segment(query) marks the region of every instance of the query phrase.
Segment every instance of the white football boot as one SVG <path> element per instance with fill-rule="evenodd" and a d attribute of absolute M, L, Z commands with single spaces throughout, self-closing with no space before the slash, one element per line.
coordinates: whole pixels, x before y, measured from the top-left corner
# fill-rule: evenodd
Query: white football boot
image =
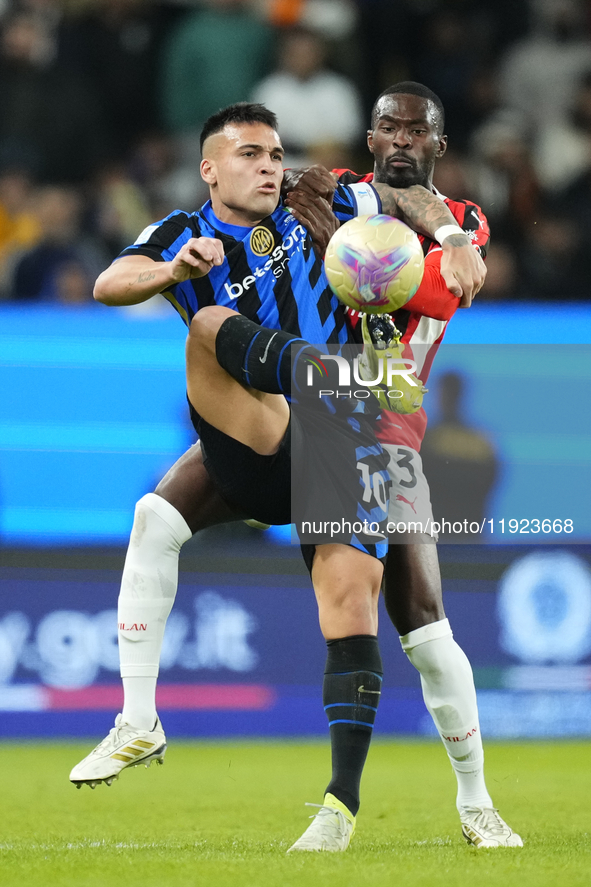
<path fill-rule="evenodd" d="M 147 768 L 153 760 L 162 765 L 166 748 L 166 739 L 159 717 L 152 731 L 141 730 L 123 721 L 120 713 L 116 718 L 115 725 L 105 739 L 94 748 L 92 752 L 73 768 L 70 774 L 70 780 L 78 788 L 87 783 L 93 790 L 101 781 L 110 786 L 124 768 L 145 764 Z"/>
<path fill-rule="evenodd" d="M 307 806 L 319 807 L 318 813 L 314 814 L 312 823 L 298 840 L 291 846 L 287 852 L 302 851 L 312 852 L 317 851 L 339 852 L 346 851 L 355 830 L 356 819 L 344 804 L 331 794 L 327 792 L 323 805 L 307 804 Z"/>
<path fill-rule="evenodd" d="M 469 844 L 481 849 L 503 847 L 523 847 L 523 842 L 520 836 L 514 832 L 500 816 L 496 808 L 465 807 L 460 810 L 460 817 L 463 836 Z"/>

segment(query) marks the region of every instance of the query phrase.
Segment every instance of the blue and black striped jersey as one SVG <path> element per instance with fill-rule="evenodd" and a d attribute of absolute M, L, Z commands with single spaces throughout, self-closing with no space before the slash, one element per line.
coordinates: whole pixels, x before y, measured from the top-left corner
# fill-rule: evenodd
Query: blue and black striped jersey
<path fill-rule="evenodd" d="M 232 308 L 264 327 L 281 329 L 315 344 L 343 344 L 354 339 L 345 318 L 345 309 L 329 288 L 322 261 L 313 248 L 311 237 L 281 203 L 272 214 L 252 228 L 227 224 L 217 219 L 209 201 L 194 214 L 175 210 L 169 216 L 145 229 L 133 245 L 123 250 L 120 256 L 143 255 L 157 261 L 171 261 L 188 239 L 204 236 L 220 239 L 224 246 L 225 260 L 221 266 L 214 266 L 206 277 L 178 283 L 163 293 L 188 325 L 196 312 L 203 307 L 216 304 Z M 355 189 L 361 186 L 340 185 L 335 193 L 333 209 L 339 219 L 346 220 L 362 212 L 365 207 L 363 194 L 358 197 Z M 368 189 L 377 197 L 371 186 L 362 185 Z"/>

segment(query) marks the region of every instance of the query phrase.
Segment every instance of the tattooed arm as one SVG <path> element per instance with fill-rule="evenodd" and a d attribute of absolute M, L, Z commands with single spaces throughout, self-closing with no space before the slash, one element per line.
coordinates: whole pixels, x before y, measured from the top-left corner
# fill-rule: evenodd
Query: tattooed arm
<path fill-rule="evenodd" d="M 373 181 L 372 185 L 379 195 L 384 213 L 399 218 L 415 230 L 434 240 L 435 230 L 442 226 L 452 225 L 460 227 L 457 221 L 443 201 L 420 185 L 415 185 L 405 188 L 393 188 L 387 185 Z M 460 299 L 460 307 L 469 307 L 474 297 L 484 284 L 486 269 L 484 262 L 477 250 L 472 247 L 471 242 L 466 234 L 459 232 L 445 238 L 442 248 L 441 274 L 449 290 Z"/>
<path fill-rule="evenodd" d="M 383 213 L 399 218 L 415 230 L 433 240 L 437 229 L 443 226 L 452 225 L 459 228 L 458 222 L 443 201 L 424 187 L 416 185 L 405 188 L 394 188 L 374 180 L 371 184 L 380 196 Z M 445 238 L 442 250 L 441 273 L 447 287 L 460 301 L 460 307 L 469 307 L 474 296 L 483 285 L 487 270 L 479 253 L 471 247 L 471 242 L 467 235 L 460 232 Z M 318 165 L 306 169 L 285 170 L 282 191 L 287 206 L 291 207 L 300 222 L 307 224 L 298 214 L 306 202 L 314 198 L 318 201 L 326 201 L 327 208 L 331 203 L 337 179 L 335 174 Z M 319 236 L 318 241 L 323 250 L 332 232 L 326 224 L 320 233 L 324 234 L 326 242 Z"/>
<path fill-rule="evenodd" d="M 445 225 L 458 225 L 457 221 L 443 201 L 435 195 L 420 185 L 414 185 L 404 188 L 395 188 L 385 184 L 372 181 L 372 185 L 379 195 L 384 213 L 399 218 L 415 230 L 433 239 L 436 230 Z M 470 240 L 464 235 L 457 235 L 463 237 L 468 244 Z"/>
<path fill-rule="evenodd" d="M 102 273 L 96 281 L 93 293 L 95 300 L 108 305 L 121 306 L 138 304 L 180 282 L 205 276 L 214 265 L 221 265 L 224 259 L 223 245 L 220 240 L 202 237 L 191 239 L 183 245 L 172 261 L 158 262 L 146 256 L 125 256 L 117 260 Z"/>

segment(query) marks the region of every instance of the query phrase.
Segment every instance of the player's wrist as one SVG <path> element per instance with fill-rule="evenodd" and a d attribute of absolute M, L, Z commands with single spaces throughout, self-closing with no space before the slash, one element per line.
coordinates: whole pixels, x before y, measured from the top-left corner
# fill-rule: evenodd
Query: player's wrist
<path fill-rule="evenodd" d="M 164 263 L 162 267 L 163 278 L 162 283 L 163 286 L 167 286 L 185 282 L 190 276 L 190 270 L 185 263 L 175 263 L 174 260 L 169 263 Z"/>
<path fill-rule="evenodd" d="M 462 246 L 470 242 L 468 237 L 461 227 L 457 225 L 450 224 L 441 226 L 434 232 L 434 239 L 442 246 Z"/>

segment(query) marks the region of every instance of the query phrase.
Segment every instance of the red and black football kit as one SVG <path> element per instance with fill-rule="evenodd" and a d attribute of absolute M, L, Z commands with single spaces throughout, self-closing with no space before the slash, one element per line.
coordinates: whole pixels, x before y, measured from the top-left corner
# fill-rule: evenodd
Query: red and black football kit
<path fill-rule="evenodd" d="M 416 374 L 425 385 L 438 348 L 442 341 L 449 321 L 458 307 L 460 300 L 449 291 L 440 273 L 442 248 L 437 242 L 418 234 L 425 257 L 425 267 L 423 279 L 416 293 L 404 307 L 393 313 L 394 322 L 402 335 L 401 340 L 406 346 L 405 357 L 412 358 L 417 364 Z M 377 436 L 382 442 L 407 446 L 419 452 L 427 423 L 426 411 L 422 408 L 417 412 L 407 416 L 384 411 Z M 480 207 L 468 200 L 455 200 L 445 197 L 433 187 L 433 192 L 442 199 L 481 256 L 485 258 L 490 236 L 488 222 Z M 372 184 L 373 172 L 362 176 L 346 169 L 335 169 L 339 182 L 347 185 Z M 355 327 L 361 318 L 358 312 L 348 310 L 350 322 Z M 371 189 L 377 198 L 377 207 L 374 211 L 381 212 L 381 203 L 376 192 Z"/>

